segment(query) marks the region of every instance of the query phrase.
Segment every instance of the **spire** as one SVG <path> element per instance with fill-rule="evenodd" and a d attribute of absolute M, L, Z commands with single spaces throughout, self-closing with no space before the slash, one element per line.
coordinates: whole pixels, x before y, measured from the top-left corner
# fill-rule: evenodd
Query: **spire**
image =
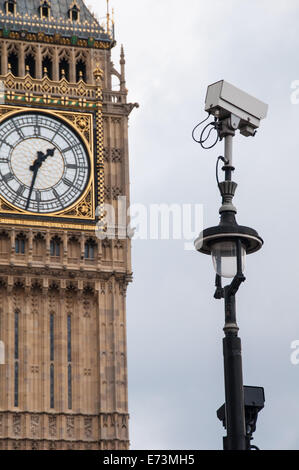
<path fill-rule="evenodd" d="M 107 1 L 107 32 L 108 36 L 110 32 L 110 13 L 109 4 L 109 0 L 105 0 Z"/>
<path fill-rule="evenodd" d="M 123 43 L 121 46 L 120 64 L 123 65 L 125 64 L 125 57 Z"/>
<path fill-rule="evenodd" d="M 120 91 L 126 91 L 126 87 L 125 70 L 125 59 L 124 48 L 122 44 L 121 46 L 120 63 L 121 69 Z"/>

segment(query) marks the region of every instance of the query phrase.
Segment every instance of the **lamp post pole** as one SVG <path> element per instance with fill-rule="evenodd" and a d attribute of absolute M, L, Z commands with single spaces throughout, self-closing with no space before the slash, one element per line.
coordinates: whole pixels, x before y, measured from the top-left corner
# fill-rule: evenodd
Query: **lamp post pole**
<path fill-rule="evenodd" d="M 225 386 L 225 405 L 226 415 L 227 437 L 224 438 L 224 450 L 246 450 L 246 444 L 245 415 L 244 400 L 243 377 L 242 369 L 241 340 L 238 336 L 238 327 L 236 321 L 236 307 L 235 296 L 229 292 L 229 286 L 224 287 L 225 311 L 225 323 L 224 330 L 225 336 L 223 340 L 224 370 Z"/>
<path fill-rule="evenodd" d="M 224 368 L 226 422 L 227 430 L 227 436 L 223 440 L 223 444 L 224 450 L 246 450 L 246 435 L 245 418 L 244 395 L 242 364 L 241 339 L 238 336 L 238 327 L 236 317 L 236 289 L 231 286 L 226 286 L 222 291 L 225 307 L 225 320 L 223 344 Z M 225 173 L 225 182 L 231 182 L 232 171 L 234 171 L 232 157 L 233 137 L 235 134 L 234 130 L 223 127 L 227 130 L 223 136 L 225 141 L 225 165 L 223 169 Z M 220 210 L 222 219 L 226 219 L 235 220 L 235 209 L 232 202 L 234 191 L 230 191 L 228 197 L 226 193 L 227 188 L 223 184 L 222 194 L 223 200 L 223 204 Z M 236 241 L 237 249 L 237 276 L 241 284 L 245 279 L 242 273 L 241 252 L 241 242 L 238 238 Z"/>

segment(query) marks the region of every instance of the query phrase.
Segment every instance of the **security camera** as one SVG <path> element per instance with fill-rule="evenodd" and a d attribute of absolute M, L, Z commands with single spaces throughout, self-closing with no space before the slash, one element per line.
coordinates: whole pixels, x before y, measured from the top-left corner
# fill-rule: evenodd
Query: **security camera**
<path fill-rule="evenodd" d="M 245 415 L 246 431 L 247 443 L 249 448 L 258 448 L 255 446 L 251 446 L 249 442 L 253 439 L 252 435 L 256 430 L 256 425 L 259 412 L 264 408 L 265 402 L 265 397 L 264 388 L 262 387 L 244 386 L 244 401 Z M 217 411 L 217 417 L 222 423 L 225 429 L 227 429 L 226 416 L 226 408 L 224 403 Z M 224 438 L 224 444 L 226 445 L 226 438 Z"/>
<path fill-rule="evenodd" d="M 221 121 L 231 117 L 234 129 L 239 129 L 241 134 L 245 136 L 251 136 L 255 135 L 256 130 L 260 125 L 260 121 L 267 116 L 268 105 L 255 98 L 223 80 L 222 80 L 208 86 L 205 104 L 205 110 L 216 117 Z"/>

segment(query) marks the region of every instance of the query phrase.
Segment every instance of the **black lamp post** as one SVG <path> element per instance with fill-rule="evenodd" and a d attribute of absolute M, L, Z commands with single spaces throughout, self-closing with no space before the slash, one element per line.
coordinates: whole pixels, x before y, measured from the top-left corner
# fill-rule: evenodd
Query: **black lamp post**
<path fill-rule="evenodd" d="M 246 280 L 243 273 L 246 255 L 256 252 L 262 247 L 263 241 L 254 229 L 238 225 L 235 215 L 237 211 L 232 202 L 237 186 L 231 179 L 234 168 L 232 164 L 232 138 L 235 132 L 226 125 L 222 125 L 219 133 L 220 137 L 225 139 L 225 154 L 223 171 L 225 172 L 225 180 L 218 184 L 222 199 L 222 205 L 220 209 L 220 221 L 219 225 L 204 230 L 195 241 L 195 246 L 198 251 L 205 254 L 212 255 L 214 265 L 216 272 L 216 291 L 214 297 L 218 299 L 224 298 L 225 308 L 225 320 L 223 345 L 225 389 L 225 416 L 227 436 L 224 440 L 224 450 L 245 450 L 249 448 L 245 424 L 244 393 L 242 369 L 241 341 L 238 335 L 238 327 L 236 319 L 236 307 L 235 296 L 241 284 Z M 232 278 L 230 285 L 222 287 L 222 278 Z"/>

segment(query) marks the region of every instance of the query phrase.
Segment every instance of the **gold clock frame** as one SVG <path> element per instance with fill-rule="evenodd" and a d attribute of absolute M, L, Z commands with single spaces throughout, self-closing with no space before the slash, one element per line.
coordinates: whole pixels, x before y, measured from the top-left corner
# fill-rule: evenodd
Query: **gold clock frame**
<path fill-rule="evenodd" d="M 77 133 L 82 140 L 86 148 L 90 162 L 90 177 L 87 185 L 82 195 L 70 206 L 65 209 L 56 212 L 45 214 L 27 211 L 17 208 L 0 195 L 0 214 L 9 214 L 19 216 L 29 216 L 37 218 L 59 218 L 67 219 L 72 228 L 84 228 L 81 224 L 74 227 L 70 220 L 73 219 L 73 223 L 78 223 L 78 221 L 95 221 L 95 172 L 93 127 L 95 118 L 93 113 L 67 111 L 46 109 L 33 107 L 0 105 L 0 124 L 5 120 L 23 113 L 34 112 L 45 114 L 62 121 Z M 66 224 L 45 222 L 34 220 L 28 220 L 28 224 L 25 219 L 19 220 L 8 219 L 10 223 L 29 225 L 57 226 L 57 228 L 66 226 Z M 0 222 L 8 224 L 8 220 L 3 220 L 0 215 Z"/>

